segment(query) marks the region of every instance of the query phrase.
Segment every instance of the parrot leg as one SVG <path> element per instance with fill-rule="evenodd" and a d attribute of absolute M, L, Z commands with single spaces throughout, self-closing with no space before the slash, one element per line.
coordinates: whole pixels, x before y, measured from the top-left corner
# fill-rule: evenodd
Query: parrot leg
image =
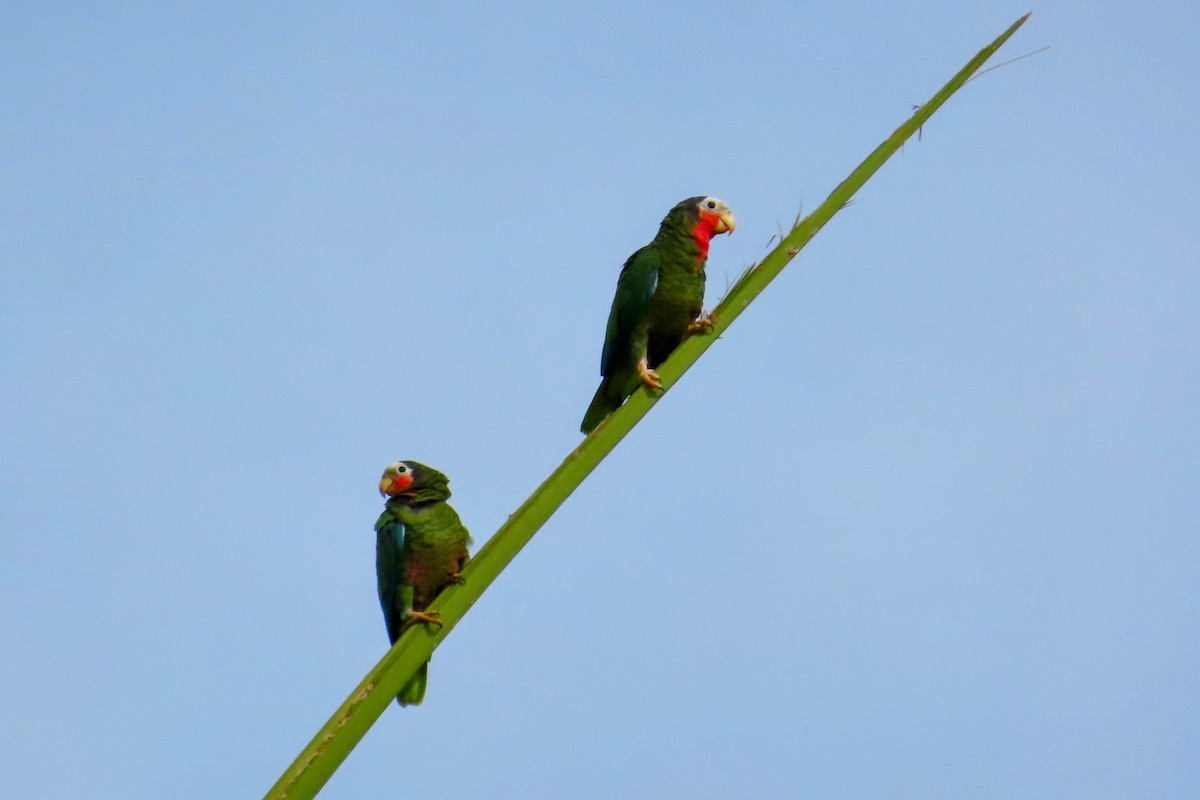
<path fill-rule="evenodd" d="M 418 622 L 422 622 L 436 625 L 440 627 L 444 624 L 440 618 L 438 612 L 429 612 L 410 610 L 406 616 L 404 626 L 408 627 Z"/>
<path fill-rule="evenodd" d="M 690 323 L 684 335 L 684 339 L 699 332 L 708 332 L 712 330 L 714 323 L 712 314 L 708 314 L 700 317 Z"/>
<path fill-rule="evenodd" d="M 637 369 L 640 380 L 651 390 L 658 391 L 662 391 L 662 381 L 654 370 L 649 367 L 645 358 L 637 361 Z"/>
<path fill-rule="evenodd" d="M 449 567 L 448 579 L 450 583 L 459 584 L 463 584 L 466 582 L 460 573 L 467 563 L 470 557 L 468 552 L 464 550 L 456 554 Z"/>

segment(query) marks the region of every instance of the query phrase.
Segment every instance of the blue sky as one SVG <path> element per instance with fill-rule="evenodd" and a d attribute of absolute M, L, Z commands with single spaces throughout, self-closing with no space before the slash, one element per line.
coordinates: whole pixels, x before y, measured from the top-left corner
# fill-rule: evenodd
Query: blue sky
<path fill-rule="evenodd" d="M 29 4 L 7 8 L 0 36 L 0 441 L 0 616 L 7 655 L 0 663 L 0 771 L 11 797 L 259 797 L 387 647 L 372 574 L 378 474 L 394 458 L 419 459 L 451 475 L 455 505 L 480 544 L 578 442 L 577 424 L 595 388 L 603 327 L 619 267 L 679 198 L 713 193 L 738 213 L 739 231 L 712 244 L 709 304 L 799 208 L 813 209 L 862 157 L 1026 7 L 1000 3 L 391 3 L 354 4 Z M 1200 160 L 1196 3 L 1057 2 L 1040 6 L 1001 57 L 1053 45 L 962 90 L 819 236 L 562 508 L 436 653 L 424 706 L 389 710 L 327 786 L 322 797 L 656 797 L 1185 798 L 1200 792 Z"/>

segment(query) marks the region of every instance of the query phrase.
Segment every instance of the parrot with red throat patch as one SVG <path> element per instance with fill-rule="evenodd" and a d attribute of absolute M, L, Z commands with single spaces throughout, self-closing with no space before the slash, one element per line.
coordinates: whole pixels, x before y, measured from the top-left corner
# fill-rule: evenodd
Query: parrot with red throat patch
<path fill-rule="evenodd" d="M 468 561 L 469 534 L 455 510 L 446 502 L 451 494 L 445 474 L 415 461 L 398 461 L 387 466 L 379 482 L 379 492 L 387 499 L 385 509 L 376 522 L 378 593 L 390 640 L 393 645 L 406 628 L 417 622 L 442 626 L 437 613 L 424 610 L 447 585 L 462 582 L 461 571 Z M 426 690 L 428 665 L 427 661 L 396 696 L 400 706 L 421 704 Z"/>
<path fill-rule="evenodd" d="M 623 265 L 608 319 L 601 361 L 602 381 L 582 421 L 581 432 L 588 434 L 627 399 L 641 382 L 655 392 L 663 386 L 655 370 L 689 334 L 712 329 L 712 318 L 700 318 L 704 296 L 706 261 L 712 236 L 734 231 L 737 220 L 727 205 L 713 196 L 696 196 L 680 202 L 665 216 L 653 241 L 633 253 Z"/>

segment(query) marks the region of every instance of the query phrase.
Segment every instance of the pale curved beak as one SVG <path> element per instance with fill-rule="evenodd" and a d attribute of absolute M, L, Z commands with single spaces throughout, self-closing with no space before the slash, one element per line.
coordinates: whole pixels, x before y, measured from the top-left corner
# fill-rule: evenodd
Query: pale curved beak
<path fill-rule="evenodd" d="M 388 490 L 392 488 L 393 484 L 393 478 L 389 476 L 384 476 L 379 483 L 379 490 L 381 497 L 388 497 L 389 494 Z"/>
<path fill-rule="evenodd" d="M 736 227 L 736 219 L 733 213 L 727 210 L 720 215 L 718 225 L 715 229 L 715 233 L 732 233 Z"/>

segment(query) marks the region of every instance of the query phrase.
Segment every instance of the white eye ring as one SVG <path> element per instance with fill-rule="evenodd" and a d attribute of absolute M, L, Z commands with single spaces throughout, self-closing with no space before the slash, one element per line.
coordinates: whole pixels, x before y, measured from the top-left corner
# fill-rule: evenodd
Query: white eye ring
<path fill-rule="evenodd" d="M 407 465 L 401 462 L 397 467 L 397 474 L 403 474 L 407 473 L 409 469 Z"/>

